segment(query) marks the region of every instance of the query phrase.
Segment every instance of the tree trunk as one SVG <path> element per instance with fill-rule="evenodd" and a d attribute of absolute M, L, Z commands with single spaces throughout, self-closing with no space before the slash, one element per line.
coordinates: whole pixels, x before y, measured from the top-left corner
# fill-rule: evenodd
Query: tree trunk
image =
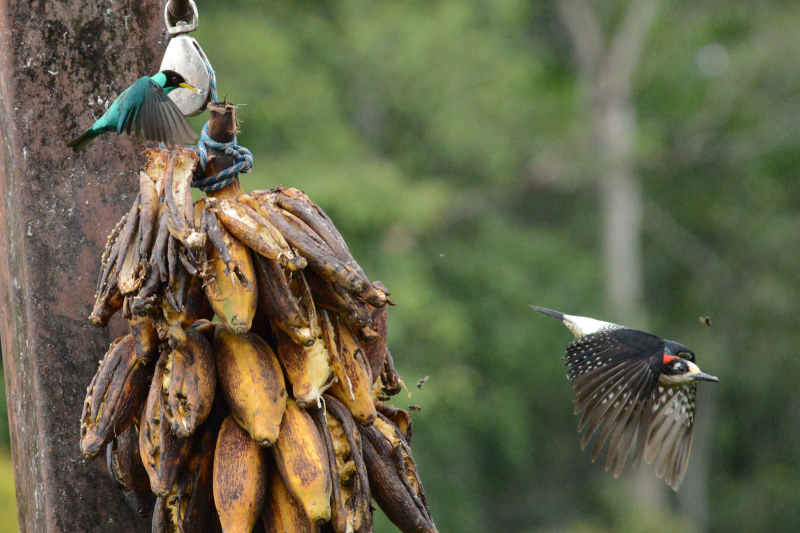
<path fill-rule="evenodd" d="M 156 1 L 126 2 L 0 1 L 0 193 L 0 300 L 3 306 L 0 322 L 20 528 L 24 532 L 103 531 L 149 531 L 149 520 L 136 516 L 109 479 L 102 459 L 86 464 L 79 451 L 79 420 L 86 389 L 112 339 L 125 333 L 127 324 L 117 318 L 105 329 L 91 327 L 87 319 L 92 307 L 100 257 L 107 235 L 135 197 L 137 168 L 142 164 L 141 145 L 124 136 L 107 134 L 78 156 L 64 145 L 99 117 L 119 92 L 141 76 L 157 70 L 164 43 L 161 7 Z"/>

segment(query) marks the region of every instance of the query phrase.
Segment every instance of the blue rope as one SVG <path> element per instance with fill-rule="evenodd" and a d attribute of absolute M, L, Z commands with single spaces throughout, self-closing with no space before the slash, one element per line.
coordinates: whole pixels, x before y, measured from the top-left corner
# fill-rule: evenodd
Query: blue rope
<path fill-rule="evenodd" d="M 238 173 L 246 173 L 252 171 L 253 159 L 252 153 L 247 149 L 238 145 L 235 135 L 231 142 L 227 143 L 216 142 L 208 136 L 209 122 L 204 125 L 198 145 L 199 164 L 196 171 L 200 175 L 204 174 L 208 160 L 207 149 L 211 148 L 219 150 L 224 150 L 225 154 L 233 158 L 234 165 L 211 176 L 193 180 L 192 186 L 198 188 L 206 193 L 219 190 L 229 185 L 238 178 Z M 217 100 L 216 73 L 204 56 L 203 62 L 210 76 L 210 94 L 212 102 Z"/>
<path fill-rule="evenodd" d="M 203 173 L 208 161 L 207 148 L 213 148 L 219 150 L 224 150 L 225 154 L 231 156 L 234 160 L 234 165 L 209 177 L 194 180 L 192 186 L 198 188 L 207 193 L 219 190 L 229 185 L 237 178 L 239 173 L 246 173 L 252 171 L 253 159 L 252 153 L 247 149 L 238 145 L 235 135 L 231 142 L 227 143 L 214 142 L 208 135 L 208 122 L 203 128 L 198 146 L 199 160 L 198 167 Z"/>
<path fill-rule="evenodd" d="M 217 101 L 217 95 L 216 74 L 210 63 L 203 54 L 202 60 L 206 68 L 210 78 L 210 91 L 209 91 L 212 101 Z"/>

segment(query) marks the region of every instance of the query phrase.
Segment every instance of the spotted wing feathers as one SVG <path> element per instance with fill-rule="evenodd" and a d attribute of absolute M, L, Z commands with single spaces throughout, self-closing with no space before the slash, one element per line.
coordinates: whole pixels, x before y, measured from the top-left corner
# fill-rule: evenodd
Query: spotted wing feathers
<path fill-rule="evenodd" d="M 613 466 L 615 478 L 621 474 L 631 449 L 634 449 L 634 467 L 638 466 L 644 453 L 649 429 L 654 415 L 653 408 L 664 350 L 664 342 L 657 337 L 643 332 L 623 328 L 613 329 L 608 328 L 579 338 L 568 346 L 565 361 L 569 368 L 568 378 L 573 382 L 575 413 L 584 412 L 578 431 L 586 430 L 581 444 L 584 448 L 590 441 L 594 434 L 598 434 L 592 454 L 592 461 L 596 460 L 604 445 L 608 444 L 605 465 L 607 471 Z"/>
<path fill-rule="evenodd" d="M 696 402 L 696 384 L 674 388 L 659 387 L 653 409 L 653 417 L 644 457 L 648 463 L 654 463 L 656 475 L 661 478 L 672 488 L 677 491 L 685 475 L 692 443 Z"/>

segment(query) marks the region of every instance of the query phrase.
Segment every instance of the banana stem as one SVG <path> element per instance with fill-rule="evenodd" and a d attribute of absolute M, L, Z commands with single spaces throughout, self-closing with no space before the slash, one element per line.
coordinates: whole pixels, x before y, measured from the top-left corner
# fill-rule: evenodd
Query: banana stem
<path fill-rule="evenodd" d="M 239 131 L 239 125 L 236 115 L 236 104 L 225 101 L 212 102 L 207 105 L 210 112 L 209 125 L 209 137 L 216 142 L 227 143 L 232 141 L 234 137 Z M 205 172 L 207 178 L 234 165 L 233 158 L 221 150 L 210 148 L 208 152 L 209 157 Z M 207 196 L 215 198 L 235 199 L 244 194 L 238 178 L 229 185 L 217 191 L 209 192 Z"/>

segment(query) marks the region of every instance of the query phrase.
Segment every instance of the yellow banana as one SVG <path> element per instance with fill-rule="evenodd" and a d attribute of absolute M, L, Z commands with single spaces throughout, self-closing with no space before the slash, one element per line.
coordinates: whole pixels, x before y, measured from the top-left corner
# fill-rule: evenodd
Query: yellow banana
<path fill-rule="evenodd" d="M 283 266 L 292 270 L 303 269 L 306 265 L 306 259 L 295 255 L 284 238 L 272 224 L 247 205 L 238 201 L 226 199 L 221 199 L 214 203 L 219 221 L 236 237 L 257 253 L 265 257 L 278 262 Z M 242 196 L 245 201 L 250 197 Z"/>
<path fill-rule="evenodd" d="M 237 334 L 243 334 L 250 330 L 257 303 L 257 291 L 255 271 L 249 249 L 224 228 L 218 226 L 214 231 L 219 232 L 219 239 L 213 237 L 209 227 L 209 237 L 212 242 L 219 240 L 217 244 L 224 245 L 223 254 L 226 250 L 230 255 L 230 260 L 226 261 L 221 255 L 216 245 L 209 248 L 208 263 L 211 268 L 205 283 L 206 294 L 211 305 L 216 314 L 229 330 Z"/>
<path fill-rule="evenodd" d="M 230 415 L 223 423 L 218 436 L 214 460 L 213 477 L 214 500 L 224 533 L 250 533 L 259 518 L 266 495 L 268 468 L 266 458 L 266 451 L 255 443 Z"/>
<path fill-rule="evenodd" d="M 320 396 L 330 385 L 330 378 L 332 373 L 331 358 L 325 343 L 321 337 L 316 337 L 310 346 L 296 344 L 282 329 L 275 328 L 274 332 L 277 343 L 277 353 L 287 378 L 292 386 L 293 396 L 300 407 L 305 408 L 311 405 L 320 405 Z M 316 313 L 310 317 L 311 330 L 319 330 Z"/>
<path fill-rule="evenodd" d="M 253 333 L 235 335 L 222 326 L 216 329 L 213 349 L 217 365 L 218 381 L 232 416 L 252 437 L 261 446 L 271 446 L 278 437 L 288 397 L 284 383 L 284 377 L 279 363 L 273 351 L 265 341 Z"/>
<path fill-rule="evenodd" d="M 330 501 L 332 488 L 331 477 L 326 445 L 310 415 L 290 399 L 287 403 L 279 438 L 272 449 L 276 465 L 287 488 L 304 510 L 308 519 L 317 524 L 322 524 L 328 521 L 331 515 Z"/>
<path fill-rule="evenodd" d="M 360 344 L 347 325 L 339 322 L 337 330 L 338 352 L 341 365 L 333 365 L 337 381 L 330 387 L 330 394 L 343 403 L 350 411 L 355 419 L 365 426 L 371 424 L 375 421 L 376 413 L 372 398 L 372 388 L 373 382 L 370 368 Z M 336 327 L 337 320 L 334 316 L 333 321 Z"/>
<path fill-rule="evenodd" d="M 268 501 L 262 514 L 266 533 L 319 533 L 320 528 L 307 517 L 303 508 L 289 492 L 277 469 L 273 469 L 269 477 Z"/>

